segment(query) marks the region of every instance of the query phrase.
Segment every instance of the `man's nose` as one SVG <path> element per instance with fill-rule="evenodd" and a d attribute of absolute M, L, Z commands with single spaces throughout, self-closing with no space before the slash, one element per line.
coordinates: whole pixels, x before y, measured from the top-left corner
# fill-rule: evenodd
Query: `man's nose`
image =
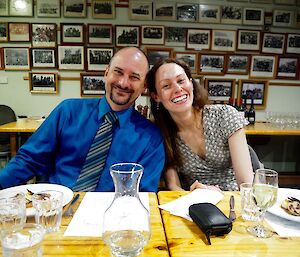
<path fill-rule="evenodd" d="M 124 75 L 120 77 L 119 82 L 122 87 L 128 87 L 130 83 L 130 81 L 129 76 L 125 75 Z"/>

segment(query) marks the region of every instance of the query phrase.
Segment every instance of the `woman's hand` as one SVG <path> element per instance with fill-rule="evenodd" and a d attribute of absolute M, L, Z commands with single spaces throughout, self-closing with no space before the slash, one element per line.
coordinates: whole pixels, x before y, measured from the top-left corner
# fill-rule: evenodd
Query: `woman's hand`
<path fill-rule="evenodd" d="M 190 191 L 192 191 L 198 188 L 203 189 L 215 190 L 221 192 L 223 194 L 222 190 L 220 189 L 218 185 L 213 186 L 209 185 L 202 184 L 202 183 L 197 180 L 190 186 Z"/>

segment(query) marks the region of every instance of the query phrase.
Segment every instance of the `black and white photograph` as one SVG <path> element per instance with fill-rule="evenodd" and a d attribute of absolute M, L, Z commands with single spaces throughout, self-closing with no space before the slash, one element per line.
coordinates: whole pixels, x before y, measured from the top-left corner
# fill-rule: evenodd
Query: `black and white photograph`
<path fill-rule="evenodd" d="M 176 6 L 177 20 L 180 21 L 197 22 L 198 20 L 198 4 L 179 3 L 177 3 Z"/>
<path fill-rule="evenodd" d="M 9 14 L 9 0 L 0 0 L 0 16 L 8 16 Z"/>
<path fill-rule="evenodd" d="M 209 29 L 187 29 L 186 49 L 195 50 L 209 50 L 211 45 L 211 30 Z"/>
<path fill-rule="evenodd" d="M 250 30 L 238 29 L 237 34 L 237 50 L 248 51 L 260 51 L 261 47 L 261 31 L 255 30 Z"/>
<path fill-rule="evenodd" d="M 225 102 L 229 102 L 229 98 L 234 98 L 235 86 L 235 79 L 218 79 L 206 78 L 205 81 L 205 88 L 207 89 L 208 93 L 208 98 L 210 101 Z"/>
<path fill-rule="evenodd" d="M 206 5 L 200 4 L 199 7 L 199 22 L 202 23 L 220 23 L 221 11 L 221 7 L 216 5 Z"/>
<path fill-rule="evenodd" d="M 32 30 L 31 28 L 32 36 L 32 47 L 56 47 L 57 39 L 57 25 L 53 23 L 49 23 L 45 24 L 32 24 Z"/>
<path fill-rule="evenodd" d="M 234 30 L 212 30 L 212 43 L 211 50 L 220 51 L 235 51 L 236 47 L 236 31 Z"/>
<path fill-rule="evenodd" d="M 30 25 L 29 23 L 17 22 L 10 22 L 8 25 L 9 37 L 9 41 L 12 42 L 30 42 Z"/>
<path fill-rule="evenodd" d="M 17 0 L 10 0 L 9 3 L 9 15 L 12 16 L 20 16 L 29 17 L 33 16 L 33 0 L 21 0 L 23 1 Z M 21 9 L 20 7 L 21 4 Z"/>
<path fill-rule="evenodd" d="M 242 7 L 234 6 L 222 6 L 221 11 L 221 23 L 226 24 L 242 24 L 242 17 L 243 11 Z"/>
<path fill-rule="evenodd" d="M 56 48 L 32 48 L 30 49 L 31 55 L 31 64 L 32 68 L 56 68 L 57 66 L 57 57 Z"/>
<path fill-rule="evenodd" d="M 82 46 L 60 46 L 62 45 L 58 46 L 58 68 L 61 70 L 84 70 L 84 47 Z"/>
<path fill-rule="evenodd" d="M 58 74 L 56 73 L 43 73 L 35 72 L 30 72 L 29 74 L 29 78 L 30 92 L 33 93 L 56 94 L 58 94 Z"/>
<path fill-rule="evenodd" d="M 84 43 L 85 27 L 83 23 L 60 23 L 60 27 L 61 37 L 60 37 L 62 46 L 63 45 L 65 44 L 74 45 L 83 45 Z"/>
<path fill-rule="evenodd" d="M 179 27 L 165 27 L 165 45 L 172 46 L 180 46 L 184 47 L 186 44 L 186 38 L 187 28 Z"/>
<path fill-rule="evenodd" d="M 175 3 L 168 2 L 164 3 L 155 2 L 154 5 L 154 9 L 153 14 L 154 20 L 171 21 L 176 19 L 175 11 L 176 9 Z"/>
<path fill-rule="evenodd" d="M 276 78 L 281 79 L 297 79 L 299 74 L 299 68 L 300 70 L 299 63 L 299 58 L 297 57 L 279 56 L 278 59 L 277 73 Z"/>
<path fill-rule="evenodd" d="M 300 34 L 289 34 L 291 33 L 287 34 L 287 38 L 286 53 L 299 54 L 300 54 Z"/>
<path fill-rule="evenodd" d="M 294 18 L 294 12 L 289 10 L 273 10 L 273 26 L 282 27 L 292 27 Z"/>
<path fill-rule="evenodd" d="M 146 47 L 145 50 L 146 55 L 147 55 L 150 67 L 152 67 L 154 64 L 162 59 L 164 59 L 169 58 L 173 56 L 173 48 L 168 48 L 150 47 Z"/>
<path fill-rule="evenodd" d="M 60 17 L 60 0 L 50 0 L 52 1 L 46 0 L 36 0 L 36 7 L 37 17 Z"/>
<path fill-rule="evenodd" d="M 5 47 L 3 51 L 4 59 L 4 69 L 7 70 L 30 70 L 30 65 L 29 48 L 27 47 Z"/>
<path fill-rule="evenodd" d="M 63 13 L 64 17 L 75 17 L 73 18 L 79 17 L 81 18 L 86 17 L 87 8 L 86 5 L 86 0 L 63 0 Z"/>
<path fill-rule="evenodd" d="M 250 72 L 249 77 L 254 78 L 256 77 L 261 78 L 274 78 L 275 74 L 276 62 L 276 56 L 268 55 L 252 55 Z"/>
<path fill-rule="evenodd" d="M 256 8 L 248 7 L 244 7 L 243 12 L 243 24 L 246 25 L 264 25 L 264 9 L 262 8 Z"/>
<path fill-rule="evenodd" d="M 135 20 L 152 20 L 152 1 L 146 1 L 134 0 L 129 2 L 128 15 L 130 19 Z"/>
<path fill-rule="evenodd" d="M 89 96 L 95 97 L 96 96 L 103 96 L 105 93 L 105 87 L 104 72 L 98 72 L 96 73 L 80 73 L 80 80 L 81 88 L 80 93 L 82 97 Z"/>
<path fill-rule="evenodd" d="M 223 75 L 225 71 L 225 55 L 211 54 L 200 54 L 199 57 L 199 74 L 208 74 Z"/>
<path fill-rule="evenodd" d="M 198 57 L 196 52 L 191 52 L 186 51 L 182 52 L 174 52 L 174 58 L 178 59 L 183 61 L 189 65 L 192 73 L 197 73 L 198 61 Z"/>
<path fill-rule="evenodd" d="M 112 24 L 88 24 L 88 41 L 87 39 L 88 44 L 111 44 L 113 43 L 112 34 Z"/>
<path fill-rule="evenodd" d="M 114 19 L 115 17 L 115 1 L 113 0 L 92 0 L 91 4 L 92 18 L 109 19 Z"/>
<path fill-rule="evenodd" d="M 141 38 L 141 42 L 142 44 L 159 45 L 163 45 L 164 43 L 164 26 L 156 25 L 144 25 L 146 26 L 141 26 L 141 34 L 142 32 Z"/>
<path fill-rule="evenodd" d="M 0 42 L 7 42 L 8 40 L 8 23 L 6 22 L 0 22 Z"/>
<path fill-rule="evenodd" d="M 264 33 L 263 37 L 262 46 L 262 52 L 264 53 L 268 53 L 283 54 L 284 50 L 286 37 L 285 34 L 281 33 Z"/>
<path fill-rule="evenodd" d="M 104 71 L 108 65 L 113 55 L 113 48 L 93 48 L 89 47 L 88 49 L 87 47 L 87 70 L 90 71 Z"/>
<path fill-rule="evenodd" d="M 138 47 L 140 44 L 140 27 L 138 26 L 131 26 L 115 25 L 115 37 L 116 35 L 115 41 L 115 45 L 120 47 L 129 46 L 134 46 Z"/>
<path fill-rule="evenodd" d="M 229 74 L 240 74 L 247 75 L 249 71 L 250 63 L 250 55 L 233 54 L 231 55 L 228 54 L 227 57 L 227 66 L 226 73 Z"/>
<path fill-rule="evenodd" d="M 300 28 L 300 9 L 299 11 L 295 11 L 294 23 L 294 27 L 299 28 Z"/>

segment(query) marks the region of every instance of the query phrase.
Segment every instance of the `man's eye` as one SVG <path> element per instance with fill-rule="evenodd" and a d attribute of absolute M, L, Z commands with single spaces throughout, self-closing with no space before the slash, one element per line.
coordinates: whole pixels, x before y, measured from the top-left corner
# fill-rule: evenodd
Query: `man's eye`
<path fill-rule="evenodd" d="M 136 76 L 131 76 L 131 79 L 135 81 L 141 80 L 140 79 L 140 78 Z"/>
<path fill-rule="evenodd" d="M 179 85 L 180 84 L 182 84 L 186 81 L 183 79 L 182 79 L 178 80 Z"/>
<path fill-rule="evenodd" d="M 123 73 L 119 70 L 115 70 L 113 71 L 117 74 L 121 74 Z"/>

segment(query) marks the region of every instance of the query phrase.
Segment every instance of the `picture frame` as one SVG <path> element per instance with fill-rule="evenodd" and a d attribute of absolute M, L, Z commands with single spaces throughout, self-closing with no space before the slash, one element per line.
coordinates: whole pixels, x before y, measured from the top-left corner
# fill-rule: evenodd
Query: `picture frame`
<path fill-rule="evenodd" d="M 8 42 L 9 35 L 8 30 L 8 22 L 0 22 L 0 42 Z"/>
<path fill-rule="evenodd" d="M 163 45 L 164 43 L 165 34 L 164 30 L 164 26 L 160 25 L 142 25 L 141 28 L 141 44 L 158 45 Z"/>
<path fill-rule="evenodd" d="M 292 27 L 294 19 L 294 12 L 290 10 L 273 10 L 273 26 L 282 27 Z"/>
<path fill-rule="evenodd" d="M 246 25 L 256 25 L 260 26 L 264 25 L 264 8 L 258 8 L 248 7 L 244 7 L 243 10 L 243 24 Z"/>
<path fill-rule="evenodd" d="M 61 37 L 60 35 L 61 45 L 69 44 L 70 45 L 83 45 L 85 41 L 85 25 L 82 23 L 60 23 L 60 29 Z"/>
<path fill-rule="evenodd" d="M 84 70 L 84 63 L 85 65 L 84 56 L 85 58 L 84 51 L 84 47 L 82 46 L 73 46 L 59 45 L 58 48 L 58 69 L 61 70 Z"/>
<path fill-rule="evenodd" d="M 200 4 L 199 7 L 199 22 L 202 23 L 220 23 L 221 19 L 221 6 L 214 5 L 210 5 Z"/>
<path fill-rule="evenodd" d="M 58 73 L 52 72 L 30 72 L 29 75 L 29 85 L 30 91 L 31 93 L 48 94 L 58 94 Z"/>
<path fill-rule="evenodd" d="M 66 17 L 78 18 L 82 18 L 86 17 L 87 11 L 86 0 L 63 0 L 63 16 Z"/>
<path fill-rule="evenodd" d="M 250 60 L 251 62 L 250 55 L 248 54 L 228 54 L 226 57 L 226 74 L 231 74 L 248 75 L 250 66 Z"/>
<path fill-rule="evenodd" d="M 234 98 L 235 90 L 235 85 L 236 81 L 235 79 L 215 78 L 206 78 L 204 82 L 205 88 L 207 89 L 208 93 L 208 98 L 210 101 L 228 103 L 230 98 Z"/>
<path fill-rule="evenodd" d="M 113 44 L 113 34 L 112 30 L 113 30 L 112 24 L 88 24 L 87 27 L 87 33 L 88 37 L 87 40 L 88 44 L 105 44 L 109 45 Z"/>
<path fill-rule="evenodd" d="M 239 29 L 237 31 L 237 50 L 242 51 L 260 51 L 261 47 L 261 31 L 257 30 Z"/>
<path fill-rule="evenodd" d="M 9 16 L 9 0 L 0 0 L 0 16 Z"/>
<path fill-rule="evenodd" d="M 31 67 L 34 68 L 44 69 L 49 68 L 57 68 L 57 53 L 56 48 L 30 48 L 31 58 Z"/>
<path fill-rule="evenodd" d="M 188 28 L 187 31 L 186 45 L 186 49 L 193 50 L 209 50 L 211 46 L 211 30 L 209 29 L 194 29 Z"/>
<path fill-rule="evenodd" d="M 104 95 L 105 95 L 105 87 L 104 72 L 99 72 L 95 73 L 89 72 L 82 72 L 84 73 L 80 73 L 80 93 L 81 97 L 100 97 Z"/>
<path fill-rule="evenodd" d="M 288 35 L 287 33 L 287 40 L 286 49 L 286 53 L 295 54 L 300 54 L 300 34 L 293 33 L 289 33 Z"/>
<path fill-rule="evenodd" d="M 184 47 L 186 44 L 186 38 L 187 28 L 181 27 L 171 27 L 167 26 L 166 28 L 165 26 L 165 45 L 170 46 L 179 46 Z"/>
<path fill-rule="evenodd" d="M 86 49 L 86 59 L 87 63 L 86 68 L 88 71 L 105 71 L 106 67 L 108 66 L 111 59 L 114 53 L 114 49 L 112 48 L 89 47 L 88 47 Z"/>
<path fill-rule="evenodd" d="M 226 6 L 226 5 L 221 7 L 221 23 L 224 24 L 234 24 L 238 25 L 242 24 L 243 18 L 242 20 L 243 14 L 243 8 L 238 6 Z"/>
<path fill-rule="evenodd" d="M 8 25 L 9 37 L 9 41 L 12 42 L 30 42 L 31 37 L 30 30 L 31 27 L 29 23 L 17 22 L 9 22 Z"/>
<path fill-rule="evenodd" d="M 177 21 L 196 22 L 198 21 L 198 4 L 190 3 L 176 3 L 176 19 Z"/>
<path fill-rule="evenodd" d="M 247 105 L 251 105 L 251 100 L 253 97 L 253 103 L 255 107 L 255 109 L 260 110 L 261 110 L 265 109 L 267 101 L 268 91 L 268 84 L 269 86 L 268 80 L 258 80 L 244 79 L 240 79 L 238 82 L 238 101 L 239 103 L 242 98 L 245 99 Z"/>
<path fill-rule="evenodd" d="M 235 51 L 236 49 L 236 31 L 234 30 L 223 30 L 213 29 L 212 32 L 211 46 L 211 50 L 216 51 Z"/>
<path fill-rule="evenodd" d="M 289 79 L 294 80 L 298 78 L 299 78 L 300 62 L 299 57 L 294 56 L 282 55 L 280 56 L 278 56 L 278 63 L 276 73 L 276 78 L 279 79 Z"/>
<path fill-rule="evenodd" d="M 29 51 L 29 47 L 4 47 L 3 49 L 4 63 L 4 69 L 7 70 L 30 70 L 30 62 Z"/>
<path fill-rule="evenodd" d="M 4 52 L 2 47 L 1 49 L 0 47 L 0 70 L 3 70 L 4 68 L 4 53 L 2 52 Z"/>
<path fill-rule="evenodd" d="M 31 26 L 31 31 L 32 39 L 31 37 L 32 47 L 44 47 L 42 48 L 48 47 L 52 47 L 50 48 L 56 47 L 57 41 L 57 25 L 54 23 L 32 23 Z"/>
<path fill-rule="evenodd" d="M 91 5 L 92 18 L 109 19 L 114 19 L 115 17 L 115 1 L 113 0 L 92 0 Z"/>
<path fill-rule="evenodd" d="M 22 1 L 22 6 L 20 6 L 19 1 L 20 0 L 9 0 L 9 16 L 17 16 L 32 17 L 33 15 L 33 0 L 26 0 Z"/>
<path fill-rule="evenodd" d="M 273 55 L 252 55 L 251 60 L 250 72 L 249 77 L 252 78 L 266 78 L 273 79 L 275 76 L 275 71 L 277 64 L 277 57 Z"/>
<path fill-rule="evenodd" d="M 295 11 L 294 22 L 294 27 L 299 28 L 300 28 L 300 10 L 296 10 L 298 11 Z"/>
<path fill-rule="evenodd" d="M 146 0 L 133 0 L 129 2 L 128 15 L 130 20 L 152 20 L 152 11 L 153 13 L 152 1 Z"/>
<path fill-rule="evenodd" d="M 198 65 L 198 72 L 196 73 L 201 74 L 220 75 L 224 75 L 225 71 L 226 63 L 225 54 L 204 53 L 203 53 L 199 53 L 198 58 L 199 58 Z"/>
<path fill-rule="evenodd" d="M 150 67 L 151 67 L 157 62 L 162 59 L 164 59 L 169 58 L 173 56 L 173 48 L 169 48 L 151 47 L 145 47 L 145 49 L 144 50 L 146 55 L 147 55 Z"/>
<path fill-rule="evenodd" d="M 154 20 L 169 21 L 174 21 L 176 18 L 176 4 L 173 2 L 167 2 L 159 3 L 161 2 L 156 2 L 154 3 L 153 18 Z"/>
<path fill-rule="evenodd" d="M 175 59 L 183 61 L 188 64 L 190 68 L 192 73 L 197 73 L 198 61 L 198 56 L 197 52 L 187 51 L 181 52 L 175 51 L 174 53 L 174 57 Z"/>
<path fill-rule="evenodd" d="M 61 15 L 60 11 L 61 9 L 60 0 L 50 0 L 52 1 L 46 0 L 36 0 L 36 11 L 37 17 L 60 17 Z"/>
<path fill-rule="evenodd" d="M 263 34 L 262 47 L 262 52 L 265 53 L 283 54 L 285 47 L 286 35 L 283 33 L 265 33 Z"/>
<path fill-rule="evenodd" d="M 119 25 L 115 25 L 115 45 L 118 47 L 130 46 L 139 47 L 140 45 L 140 27 L 138 26 L 131 26 Z"/>

